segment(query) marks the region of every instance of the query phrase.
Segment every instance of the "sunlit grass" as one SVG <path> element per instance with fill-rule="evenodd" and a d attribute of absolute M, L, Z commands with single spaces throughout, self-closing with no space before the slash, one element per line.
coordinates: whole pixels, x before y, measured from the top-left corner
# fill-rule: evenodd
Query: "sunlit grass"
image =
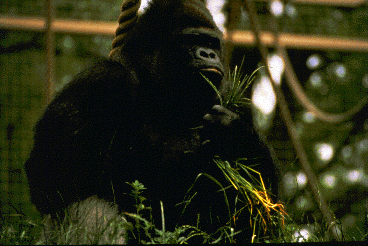
<path fill-rule="evenodd" d="M 275 224 L 283 226 L 286 213 L 283 204 L 279 203 L 274 203 L 272 200 L 271 195 L 265 186 L 260 172 L 240 162 L 246 162 L 247 160 L 245 157 L 233 162 L 223 160 L 219 157 L 215 157 L 214 161 L 221 170 L 226 178 L 232 186 L 232 187 L 236 189 L 246 203 L 244 205 L 243 209 L 248 209 L 250 215 L 250 224 L 253 229 L 252 243 L 256 236 L 257 226 L 261 226 L 265 234 L 269 226 Z M 232 219 L 236 220 L 236 215 L 234 215 Z M 276 216 L 272 215 L 276 212 Z M 255 214 L 257 216 L 251 216 Z"/>

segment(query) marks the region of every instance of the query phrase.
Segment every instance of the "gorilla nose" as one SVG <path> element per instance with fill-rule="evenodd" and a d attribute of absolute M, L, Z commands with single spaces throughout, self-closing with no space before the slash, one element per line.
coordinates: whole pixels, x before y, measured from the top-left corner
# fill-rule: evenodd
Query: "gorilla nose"
<path fill-rule="evenodd" d="M 218 63 L 220 60 L 217 54 L 212 49 L 200 47 L 196 50 L 196 54 L 197 58 L 213 63 Z"/>

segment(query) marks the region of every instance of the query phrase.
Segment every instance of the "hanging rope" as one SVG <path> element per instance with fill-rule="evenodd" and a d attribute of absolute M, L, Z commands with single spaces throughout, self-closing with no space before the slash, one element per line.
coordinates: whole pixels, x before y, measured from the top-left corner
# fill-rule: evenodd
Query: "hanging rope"
<path fill-rule="evenodd" d="M 115 52 L 117 51 L 118 47 L 122 45 L 124 42 L 126 37 L 129 33 L 129 31 L 133 29 L 137 21 L 138 17 L 138 11 L 140 7 L 141 3 L 141 0 L 125 0 L 122 5 L 121 9 L 121 13 L 119 16 L 118 21 L 119 25 L 116 31 L 114 41 L 113 39 L 112 46 L 112 50 L 109 55 L 109 57 L 112 57 Z"/>

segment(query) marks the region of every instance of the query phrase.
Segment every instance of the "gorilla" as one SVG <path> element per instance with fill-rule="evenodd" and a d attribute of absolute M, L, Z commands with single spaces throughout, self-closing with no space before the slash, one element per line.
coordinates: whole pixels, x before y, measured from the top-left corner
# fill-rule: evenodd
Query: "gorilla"
<path fill-rule="evenodd" d="M 263 177 L 274 180 L 271 152 L 253 128 L 250 110 L 241 117 L 220 105 L 216 92 L 202 76 L 208 77 L 223 95 L 231 85 L 227 78 L 227 69 L 224 65 L 224 43 L 222 36 L 203 0 L 154 0 L 145 12 L 137 18 L 130 13 L 120 16 L 120 25 L 109 58 L 95 63 L 78 75 L 56 95 L 35 127 L 34 146 L 25 165 L 32 201 L 40 212 L 47 217 L 52 228 L 64 215 L 65 210 L 72 215 L 72 220 L 83 220 L 90 210 L 93 218 L 105 213 L 109 219 L 123 212 L 136 213 L 135 201 L 131 194 L 132 187 L 128 184 L 137 180 L 148 187 L 144 194 L 150 203 L 153 221 L 159 228 L 161 224 L 160 200 L 163 202 L 166 228 L 173 231 L 176 225 L 188 224 L 195 225 L 211 234 L 230 219 L 229 213 L 219 186 L 204 176 L 195 180 L 199 174 L 206 173 L 220 181 L 225 181 L 223 173 L 212 160 L 216 154 L 228 160 L 246 156 L 251 164 L 253 158 L 259 158 L 253 163 L 261 163 Z M 130 11 L 137 0 L 129 0 L 122 6 L 122 11 Z M 189 204 L 185 198 L 190 187 L 195 195 Z M 122 26 L 125 20 L 135 25 Z"/>

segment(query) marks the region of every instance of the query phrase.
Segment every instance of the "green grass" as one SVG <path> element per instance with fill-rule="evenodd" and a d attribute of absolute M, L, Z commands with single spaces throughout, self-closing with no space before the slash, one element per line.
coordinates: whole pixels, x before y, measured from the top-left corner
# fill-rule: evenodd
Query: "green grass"
<path fill-rule="evenodd" d="M 0 224 L 0 245 L 24 245 L 35 244 L 37 237 L 41 230 L 41 221 L 33 221 L 24 215 L 18 214 L 9 216 L 17 216 L 11 219 L 6 222 L 3 220 Z"/>
<path fill-rule="evenodd" d="M 250 76 L 244 75 L 241 71 L 242 66 L 243 68 L 244 58 L 239 68 L 236 65 L 234 69 L 229 75 L 229 81 L 231 81 L 230 87 L 225 95 L 221 95 L 220 91 L 216 87 L 211 81 L 202 74 L 202 76 L 216 92 L 219 99 L 221 105 L 238 114 L 242 115 L 245 108 L 249 107 L 252 103 L 250 99 L 245 96 L 245 94 L 254 80 L 256 74 L 262 67 L 256 69 Z"/>
<path fill-rule="evenodd" d="M 126 230 L 129 238 L 128 242 L 132 240 L 140 244 L 190 244 L 192 241 L 206 243 L 237 243 L 234 239 L 237 233 L 229 226 L 220 227 L 216 234 L 210 235 L 193 225 L 183 225 L 176 228 L 174 232 L 165 230 L 165 223 L 163 218 L 161 225 L 154 225 L 149 218 L 146 218 L 142 215 L 145 210 L 151 211 L 151 208 L 145 205 L 146 199 L 143 195 L 145 188 L 140 182 L 136 181 L 131 184 L 132 188 L 132 193 L 136 198 L 136 213 L 132 214 L 128 213 L 124 213 L 125 218 L 131 218 L 124 223 L 117 223 L 113 220 L 101 231 L 108 230 L 114 232 Z M 298 238 L 293 235 L 296 225 L 292 222 L 288 216 L 282 215 L 281 219 L 279 213 L 271 213 L 268 219 L 260 210 L 255 209 L 258 204 L 254 204 L 250 207 L 257 210 L 257 214 L 254 218 L 253 223 L 255 232 L 265 230 L 263 220 L 267 221 L 268 229 L 273 231 L 267 238 L 257 237 L 253 237 L 253 242 L 277 243 L 294 242 L 302 238 Z M 14 224 L 3 225 L 0 231 L 0 244 L 17 244 L 21 245 L 38 244 L 45 244 L 40 238 L 43 226 L 42 221 L 34 222 L 28 220 L 26 216 L 20 216 L 18 222 Z M 75 244 L 95 244 L 101 241 L 101 234 L 87 234 L 83 231 L 88 231 L 88 228 L 80 228 L 78 224 L 68 223 L 64 223 L 54 235 L 55 239 L 52 243 L 64 245 Z M 110 238 L 103 239 L 102 243 L 111 244 L 119 242 L 119 238 L 115 237 L 117 234 L 112 233 Z M 323 237 L 314 236 L 310 241 L 323 241 Z M 237 167 L 241 170 L 254 172 L 248 168 Z M 229 177 L 233 182 L 238 179 Z M 162 217 L 164 218 L 163 208 L 162 211 Z M 75 240 L 76 236 L 78 239 L 77 243 Z M 158 229 L 159 226 L 163 229 Z M 237 186 L 235 182 L 233 185 Z M 79 232 L 81 236 L 77 235 Z"/>

